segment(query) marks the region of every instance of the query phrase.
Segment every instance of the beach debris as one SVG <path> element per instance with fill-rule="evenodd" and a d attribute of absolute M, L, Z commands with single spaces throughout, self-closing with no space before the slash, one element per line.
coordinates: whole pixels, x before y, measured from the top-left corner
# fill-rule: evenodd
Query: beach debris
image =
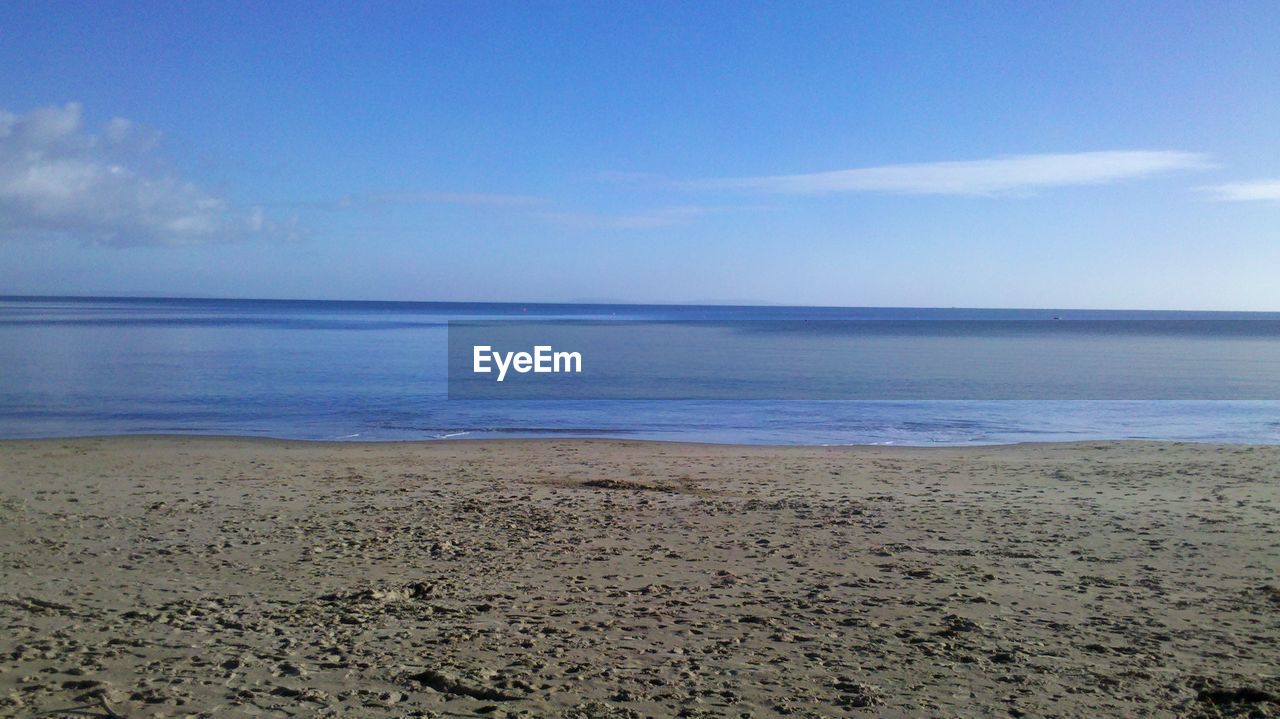
<path fill-rule="evenodd" d="M 655 484 L 609 479 L 595 479 L 582 482 L 580 486 L 591 488 L 617 490 L 632 490 L 643 491 L 672 492 L 676 491 L 674 488 Z"/>
<path fill-rule="evenodd" d="M 834 688 L 839 694 L 836 705 L 847 708 L 866 708 L 883 704 L 883 696 L 879 687 L 845 677 L 837 679 L 834 683 Z"/>
<path fill-rule="evenodd" d="M 495 689 L 470 685 L 439 672 L 431 669 L 426 669 L 417 673 L 408 675 L 406 679 L 441 693 L 463 696 L 486 701 L 515 701 L 525 698 L 520 695 L 511 694 Z"/>
<path fill-rule="evenodd" d="M 70 707 L 39 712 L 35 716 L 53 716 L 64 715 L 98 717 L 104 719 L 127 719 L 125 715 L 117 712 L 110 704 L 104 694 L 100 693 L 92 696 L 93 701 L 83 704 Z"/>
<path fill-rule="evenodd" d="M 1197 692 L 1185 715 L 1197 719 L 1217 719 L 1221 717 L 1246 717 L 1250 719 L 1269 719 L 1280 716 L 1280 696 L 1275 692 L 1249 685 L 1232 685 L 1218 680 L 1197 676 L 1188 682 L 1189 687 Z"/>
<path fill-rule="evenodd" d="M 30 612 L 38 614 L 75 616 L 80 616 L 70 606 L 51 601 L 29 596 L 7 596 L 0 599 L 0 604 L 11 606 Z"/>

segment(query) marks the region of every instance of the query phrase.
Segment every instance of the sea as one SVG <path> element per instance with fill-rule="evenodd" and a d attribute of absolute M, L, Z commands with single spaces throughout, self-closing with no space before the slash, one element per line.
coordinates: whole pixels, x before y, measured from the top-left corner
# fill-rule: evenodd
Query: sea
<path fill-rule="evenodd" d="M 414 302 L 0 296 L 0 439 L 143 434 L 202 434 L 347 441 L 439 440 L 532 437 L 596 437 L 719 443 L 827 445 L 966 445 L 1120 439 L 1280 444 L 1280 313 L 1183 312 L 1051 309 L 853 308 L 820 307 Z M 802 327 L 806 350 L 829 358 L 823 368 L 859 387 L 881 387 L 884 377 L 860 374 L 868 364 L 847 359 L 851 328 L 897 353 L 875 364 L 878 373 L 894 370 L 894 357 L 922 357 L 943 365 L 955 348 L 939 338 L 998 333 L 1002 342 L 1044 355 L 1063 356 L 1061 348 L 1105 347 L 1110 359 L 1101 364 L 1072 356 L 1057 364 L 1067 380 L 1044 381 L 1040 399 L 1036 382 L 1023 377 L 1019 392 L 953 393 L 955 377 L 932 380 L 913 359 L 917 377 L 905 396 L 843 395 L 774 399 L 751 379 L 733 378 L 741 391 L 723 391 L 725 381 L 703 375 L 682 378 L 683 391 L 668 399 L 623 398 L 483 399 L 449 397 L 449 324 L 513 321 L 560 322 L 669 328 L 708 361 L 742 356 L 743 342 L 768 342 L 771 353 L 794 345 L 795 328 Z M 1102 387 L 1101 394 L 1068 399 L 1053 390 L 1078 380 L 1080 387 Z M 1157 352 L 1173 364 L 1147 361 Z M 664 386 L 660 372 L 646 387 Z"/>

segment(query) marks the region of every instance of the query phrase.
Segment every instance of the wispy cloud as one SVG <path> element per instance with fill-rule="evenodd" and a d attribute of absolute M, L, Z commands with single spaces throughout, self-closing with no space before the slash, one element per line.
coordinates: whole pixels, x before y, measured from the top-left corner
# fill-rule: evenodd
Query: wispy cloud
<path fill-rule="evenodd" d="M 1280 201 L 1280 179 L 1259 179 L 1255 180 L 1209 186 L 1199 188 L 1211 195 L 1215 199 L 1225 201 Z"/>
<path fill-rule="evenodd" d="M 238 210 L 221 197 L 181 177 L 157 155 L 160 134 L 119 117 L 110 121 L 96 134 L 85 131 L 81 105 L 72 103 L 59 107 L 47 107 L 20 114 L 0 110 L 0 239 L 65 237 L 118 246 L 148 244 L 190 244 L 251 238 L 292 238 L 298 234 L 294 226 L 273 221 L 258 209 Z"/>
<path fill-rule="evenodd" d="M 729 208 L 694 206 L 674 206 L 633 213 L 611 214 L 572 212 L 549 212 L 540 214 L 542 218 L 553 223 L 577 229 L 606 229 L 621 230 L 662 228 L 681 224 L 695 218 L 716 213 L 725 212 Z"/>
<path fill-rule="evenodd" d="M 691 190 L 741 190 L 783 194 L 822 194 L 864 192 L 935 195 L 984 196 L 1020 193 L 1055 187 L 1104 184 L 1147 177 L 1174 171 L 1206 169 L 1213 167 L 1208 156 L 1195 152 L 1132 150 L 1006 156 L 983 160 L 887 165 L 805 174 L 708 179 L 679 183 L 679 188 Z"/>

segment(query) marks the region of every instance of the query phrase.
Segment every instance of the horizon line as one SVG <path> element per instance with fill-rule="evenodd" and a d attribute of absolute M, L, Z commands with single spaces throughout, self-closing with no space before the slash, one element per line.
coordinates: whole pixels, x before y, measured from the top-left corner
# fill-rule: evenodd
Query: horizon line
<path fill-rule="evenodd" d="M 532 305 L 576 306 L 664 307 L 753 308 L 797 309 L 886 309 L 909 310 L 985 310 L 1008 311 L 1014 310 L 1076 312 L 1158 312 L 1260 314 L 1280 314 L 1280 310 L 1234 309 L 1196 309 L 1046 306 L 1032 307 L 951 305 L 943 306 L 915 305 L 834 305 L 774 303 L 666 302 L 614 301 L 603 302 L 567 301 L 451 300 L 338 299 L 207 296 L 83 294 L 75 295 L 40 294 L 14 294 L 0 293 L 0 301 L 27 300 L 113 300 L 182 301 L 286 302 L 396 304 L 470 304 L 527 306 Z"/>

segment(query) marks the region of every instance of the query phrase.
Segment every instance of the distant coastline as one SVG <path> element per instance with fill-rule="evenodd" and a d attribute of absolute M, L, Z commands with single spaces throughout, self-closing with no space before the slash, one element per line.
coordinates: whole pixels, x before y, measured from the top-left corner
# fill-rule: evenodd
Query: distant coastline
<path fill-rule="evenodd" d="M 778 303 L 712 302 L 664 302 L 602 301 L 429 300 L 276 298 L 114 294 L 53 295 L 47 294 L 0 294 L 0 301 L 30 302 L 53 301 L 94 302 L 196 302 L 317 304 L 388 306 L 433 306 L 456 307 L 489 306 L 505 308 L 545 307 L 549 308 L 616 307 L 632 309 L 697 307 L 732 309 L 759 309 L 767 311 L 806 310 L 825 310 L 838 311 L 863 310 L 901 312 L 949 313 L 964 312 L 997 313 L 1045 313 L 1045 319 L 1052 319 L 1055 312 L 1061 317 L 1138 316 L 1157 316 L 1252 317 L 1262 319 L 1280 319 L 1280 310 L 1192 309 L 1148 308 L 1025 307 L 935 306 L 907 305 L 813 305 Z"/>

